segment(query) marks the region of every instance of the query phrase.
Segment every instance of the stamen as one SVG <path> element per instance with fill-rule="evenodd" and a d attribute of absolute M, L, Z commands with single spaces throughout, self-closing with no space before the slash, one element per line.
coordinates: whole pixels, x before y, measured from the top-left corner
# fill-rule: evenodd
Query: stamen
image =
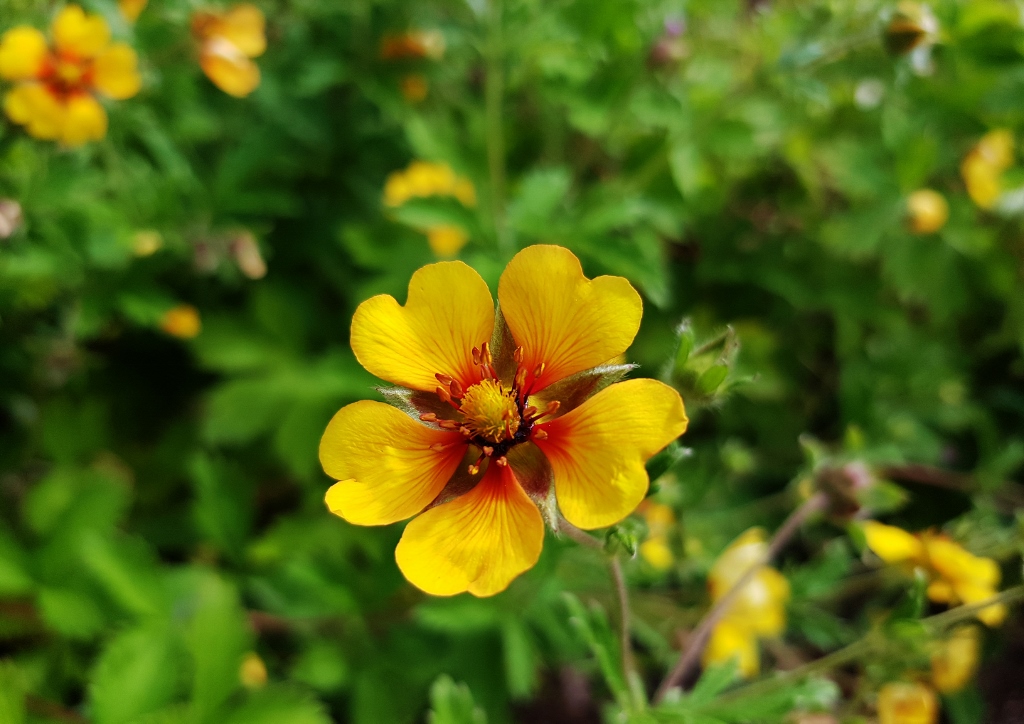
<path fill-rule="evenodd" d="M 517 366 L 521 364 L 523 360 L 524 352 L 523 347 L 519 346 L 514 350 L 513 354 L 513 358 L 517 365 Z"/>
<path fill-rule="evenodd" d="M 436 424 L 443 429 L 450 430 L 456 430 L 461 426 L 456 421 L 450 420 L 441 420 Z"/>
<path fill-rule="evenodd" d="M 524 418 L 528 420 L 533 418 L 537 412 L 537 408 L 531 405 L 525 409 L 523 414 Z"/>
<path fill-rule="evenodd" d="M 485 446 L 483 447 L 482 448 L 483 453 L 486 457 L 490 457 L 493 455 L 494 449 L 494 448 L 489 446 Z"/>
<path fill-rule="evenodd" d="M 534 373 L 534 377 L 539 378 L 544 372 L 546 367 L 546 363 L 542 362 L 535 367 Z"/>
<path fill-rule="evenodd" d="M 473 346 L 472 353 L 472 359 L 474 365 L 481 365 L 481 357 L 479 348 Z"/>
<path fill-rule="evenodd" d="M 445 374 L 440 373 L 436 373 L 435 377 L 442 385 L 446 386 L 450 385 L 453 381 L 452 377 Z"/>
<path fill-rule="evenodd" d="M 438 396 L 442 401 L 448 403 L 457 409 L 460 407 L 455 403 L 453 402 L 451 394 L 448 388 L 439 386 L 434 390 Z"/>
<path fill-rule="evenodd" d="M 463 395 L 463 389 L 460 384 L 457 380 L 452 379 L 449 384 L 449 388 L 452 398 L 461 398 Z"/>
<path fill-rule="evenodd" d="M 533 431 L 532 437 L 539 440 L 543 440 L 548 438 L 548 433 L 543 429 L 535 428 Z"/>
<path fill-rule="evenodd" d="M 505 456 L 501 456 L 493 461 L 500 467 L 506 467 L 508 464 L 507 458 Z"/>
<path fill-rule="evenodd" d="M 435 413 L 429 412 L 431 413 L 424 413 L 419 416 L 419 420 L 426 422 L 434 422 L 438 419 Z"/>
<path fill-rule="evenodd" d="M 493 360 L 488 342 L 483 342 L 481 349 L 481 363 L 487 366 L 492 366 Z"/>
<path fill-rule="evenodd" d="M 475 464 L 471 464 L 468 468 L 468 473 L 472 476 L 476 476 L 479 472 L 479 466 Z"/>
<path fill-rule="evenodd" d="M 438 451 L 442 451 L 456 443 L 447 443 L 449 444 L 441 443 L 435 443 L 430 446 L 430 450 Z"/>

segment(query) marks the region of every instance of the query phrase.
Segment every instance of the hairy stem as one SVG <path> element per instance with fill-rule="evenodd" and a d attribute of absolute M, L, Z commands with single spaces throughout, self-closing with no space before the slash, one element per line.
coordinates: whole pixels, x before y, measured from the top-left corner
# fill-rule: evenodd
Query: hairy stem
<path fill-rule="evenodd" d="M 504 75 L 504 45 L 502 21 L 502 0 L 488 0 L 488 35 L 486 47 L 485 108 L 486 147 L 490 187 L 490 201 L 492 220 L 499 249 L 509 251 L 510 240 L 505 224 L 505 195 L 506 173 L 505 144 L 503 123 Z"/>
<path fill-rule="evenodd" d="M 715 626 L 724 616 L 738 595 L 759 569 L 771 562 L 788 543 L 807 519 L 827 506 L 828 498 L 824 493 L 816 493 L 806 501 L 789 516 L 773 537 L 763 557 L 749 568 L 723 597 L 717 601 L 701 621 L 690 638 L 688 646 L 674 667 L 659 686 L 654 699 L 655 703 L 660 703 L 671 689 L 681 685 L 689 676 L 697 664 Z"/>

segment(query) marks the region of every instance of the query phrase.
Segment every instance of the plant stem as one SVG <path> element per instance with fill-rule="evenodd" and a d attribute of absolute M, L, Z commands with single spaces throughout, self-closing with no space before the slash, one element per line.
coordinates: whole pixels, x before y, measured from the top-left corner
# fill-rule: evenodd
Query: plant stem
<path fill-rule="evenodd" d="M 490 201 L 492 220 L 499 250 L 509 252 L 510 240 L 505 223 L 505 191 L 506 175 L 505 146 L 503 122 L 504 72 L 504 47 L 502 21 L 502 0 L 488 0 L 488 36 L 486 46 L 485 109 L 486 146 L 490 187 Z"/>
<path fill-rule="evenodd" d="M 656 692 L 654 700 L 656 704 L 662 701 L 671 689 L 681 685 L 688 677 L 697 664 L 715 626 L 724 616 L 735 599 L 760 568 L 768 564 L 789 542 L 801 526 L 809 517 L 825 508 L 828 503 L 827 495 L 819 492 L 809 498 L 789 516 L 773 537 L 761 559 L 749 568 L 723 597 L 717 601 L 701 621 L 690 638 L 690 643 L 672 670 L 663 681 Z"/>

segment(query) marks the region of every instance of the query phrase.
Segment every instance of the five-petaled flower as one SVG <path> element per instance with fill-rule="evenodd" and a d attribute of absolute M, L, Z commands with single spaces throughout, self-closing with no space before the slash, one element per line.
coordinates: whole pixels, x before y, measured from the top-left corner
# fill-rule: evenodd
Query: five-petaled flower
<path fill-rule="evenodd" d="M 930 531 L 924 531 L 914 535 L 897 527 L 866 520 L 862 525 L 868 547 L 880 558 L 887 563 L 899 564 L 924 571 L 930 581 L 927 590 L 928 598 L 935 602 L 953 605 L 978 603 L 994 597 L 998 592 L 1001 575 L 998 565 L 993 559 L 975 556 L 947 536 Z M 999 626 L 1008 614 L 1005 604 L 999 603 L 984 608 L 977 613 L 977 617 L 988 626 Z"/>
<path fill-rule="evenodd" d="M 259 68 L 252 59 L 263 54 L 266 48 L 265 18 L 261 10 L 250 4 L 244 3 L 234 6 L 226 12 L 198 11 L 193 15 L 191 24 L 193 36 L 200 42 L 200 66 L 209 79 L 224 92 L 236 97 L 245 97 L 258 87 L 261 78 Z"/>
<path fill-rule="evenodd" d="M 58 13 L 51 27 L 52 48 L 43 32 L 28 26 L 19 26 L 7 31 L 0 39 L 0 78 L 18 83 L 4 97 L 4 112 L 15 123 L 25 126 L 28 133 L 36 138 L 59 141 L 70 148 L 105 137 L 108 122 L 105 110 L 95 97 L 96 93 L 117 100 L 130 98 L 138 92 L 141 84 L 135 51 L 125 43 L 110 43 L 110 29 L 102 17 L 85 13 L 78 5 L 68 5 Z"/>
<path fill-rule="evenodd" d="M 345 406 L 331 420 L 320 444 L 320 460 L 326 472 L 338 481 L 326 494 L 329 510 L 356 525 L 385 525 L 418 515 L 406 528 L 395 555 L 406 579 L 430 595 L 452 595 L 467 591 L 481 597 L 496 594 L 537 561 L 543 544 L 545 518 L 555 523 L 554 501 L 567 521 L 583 529 L 611 526 L 633 512 L 648 490 L 645 461 L 685 431 L 688 419 L 677 391 L 651 378 L 618 382 L 631 366 L 602 366 L 625 351 L 638 331 L 642 310 L 640 297 L 624 278 L 605 276 L 588 280 L 574 254 L 558 246 L 532 246 L 515 255 L 499 280 L 497 313 L 485 281 L 471 268 L 460 261 L 431 264 L 413 274 L 405 307 L 386 294 L 361 303 L 352 322 L 351 345 L 358 360 L 370 373 L 402 387 L 383 391 L 393 405 L 367 400 Z"/>

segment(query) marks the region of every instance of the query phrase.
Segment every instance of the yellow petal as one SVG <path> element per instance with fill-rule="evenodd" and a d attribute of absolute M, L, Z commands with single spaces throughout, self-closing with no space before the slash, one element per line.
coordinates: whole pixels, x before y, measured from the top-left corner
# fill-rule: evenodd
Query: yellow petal
<path fill-rule="evenodd" d="M 750 568 L 763 559 L 767 551 L 764 529 L 755 527 L 747 530 L 727 546 L 714 563 L 708 575 L 709 588 L 713 599 L 717 600 L 725 595 L 745 574 Z"/>
<path fill-rule="evenodd" d="M 375 296 L 359 305 L 353 318 L 351 332 L 351 346 L 359 362 L 375 376 L 401 386 L 416 390 L 433 392 L 438 385 L 435 374 L 442 373 L 457 379 L 465 390 L 481 379 L 479 368 L 473 364 L 472 349 L 490 340 L 494 323 L 493 303 L 486 283 L 472 268 L 462 262 L 452 261 L 428 265 L 415 272 L 410 280 L 407 303 L 402 306 L 390 295 Z"/>
<path fill-rule="evenodd" d="M 234 45 L 245 55 L 249 57 L 256 57 L 262 54 L 266 49 L 265 28 L 265 18 L 261 10 L 248 3 L 235 6 L 222 16 L 216 32 Z"/>
<path fill-rule="evenodd" d="M 59 12 L 52 25 L 51 30 L 57 50 L 82 58 L 92 58 L 99 54 L 109 43 L 110 35 L 109 27 L 100 15 L 86 14 L 78 5 L 67 5 Z"/>
<path fill-rule="evenodd" d="M 877 705 L 879 724 L 934 724 L 938 719 L 938 707 L 937 698 L 932 688 L 920 683 L 895 682 L 884 685 L 879 693 Z"/>
<path fill-rule="evenodd" d="M 39 83 L 23 83 L 16 86 L 4 95 L 4 109 L 7 116 L 14 122 L 26 126 L 30 134 L 38 138 L 47 139 L 56 139 L 63 124 L 63 108 L 52 95 Z"/>
<path fill-rule="evenodd" d="M 962 690 L 974 676 L 979 659 L 980 649 L 980 632 L 976 626 L 967 624 L 955 628 L 947 638 L 936 643 L 931 657 L 932 681 L 937 690 L 942 693 L 951 693 Z"/>
<path fill-rule="evenodd" d="M 558 505 L 568 521 L 580 528 L 591 529 L 612 525 L 630 514 L 644 498 L 649 482 L 644 465 L 648 459 L 684 432 L 688 422 L 680 396 L 674 389 L 656 380 L 636 379 L 611 385 L 561 417 L 536 427 L 547 432 L 547 439 L 533 439 L 548 458 L 553 469 Z"/>
<path fill-rule="evenodd" d="M 671 568 L 674 562 L 674 556 L 666 538 L 660 535 L 651 537 L 646 540 L 640 545 L 639 550 L 640 556 L 655 569 L 662 570 L 667 570 Z"/>
<path fill-rule="evenodd" d="M 477 596 L 489 596 L 503 591 L 513 579 L 536 563 L 542 549 L 544 530 L 542 515 L 517 482 L 510 468 L 491 465 L 479 483 L 471 491 L 452 501 L 424 512 L 408 525 L 396 550 L 396 560 L 405 577 L 414 585 L 431 595 L 446 596 L 467 591 Z"/>
<path fill-rule="evenodd" d="M 112 99 L 124 99 L 132 97 L 140 90 L 141 80 L 137 67 L 137 56 L 133 48 L 123 43 L 114 43 L 97 57 L 94 64 L 94 85 L 101 92 Z"/>
<path fill-rule="evenodd" d="M 863 522 L 862 527 L 868 546 L 879 558 L 888 563 L 920 560 L 923 555 L 924 551 L 921 541 L 915 536 L 897 527 L 883 524 L 871 520 Z"/>
<path fill-rule="evenodd" d="M 969 605 L 980 603 L 996 596 L 998 592 L 994 588 L 962 582 L 954 582 L 952 586 L 959 601 Z M 1006 604 L 994 604 L 986 607 L 977 613 L 977 618 L 987 625 L 993 627 L 1001 625 L 1007 614 Z"/>
<path fill-rule="evenodd" d="M 639 328 L 642 312 L 642 301 L 628 281 L 621 277 L 603 276 L 589 281 L 584 275 L 578 259 L 568 250 L 559 246 L 539 245 L 526 248 L 513 258 L 500 279 L 498 295 L 501 309 L 516 343 L 524 348 L 524 364 L 531 371 L 543 362 L 546 367 L 534 387 L 534 392 L 573 374 L 602 364 L 624 352 L 632 342 Z"/>
<path fill-rule="evenodd" d="M 1000 583 L 1001 574 L 997 564 L 992 559 L 975 556 L 954 541 L 943 536 L 932 535 L 925 538 L 925 545 L 930 563 L 941 575 L 956 587 L 957 583 L 963 583 L 983 588 L 994 589 Z"/>
<path fill-rule="evenodd" d="M 462 228 L 456 225 L 442 224 L 431 228 L 427 230 L 428 243 L 435 256 L 443 258 L 450 258 L 455 256 L 468 241 L 468 235 Z"/>
<path fill-rule="evenodd" d="M 19 26 L 9 30 L 0 37 L 0 78 L 8 80 L 25 80 L 37 77 L 41 71 L 48 53 L 47 41 L 43 33 L 33 27 Z"/>
<path fill-rule="evenodd" d="M 720 622 L 714 628 L 702 656 L 702 660 L 705 666 L 713 664 L 722 664 L 735 660 L 740 675 L 745 678 L 756 676 L 759 670 L 759 654 L 756 638 L 742 627 L 727 619 Z"/>
<path fill-rule="evenodd" d="M 107 130 L 107 114 L 103 108 L 92 95 L 82 93 L 70 97 L 66 103 L 66 113 L 60 139 L 63 144 L 70 147 L 79 146 L 89 141 L 102 139 L 105 135 Z"/>
<path fill-rule="evenodd" d="M 221 90 L 235 97 L 246 97 L 259 86 L 261 76 L 258 66 L 234 45 L 220 37 L 214 37 L 204 42 L 200 57 L 200 65 L 207 77 Z"/>
<path fill-rule="evenodd" d="M 439 494 L 458 467 L 466 447 L 460 434 L 427 427 L 395 408 L 376 401 L 360 401 L 342 408 L 330 422 L 322 438 L 319 449 L 320 461 L 326 473 L 340 482 L 331 487 L 326 496 L 326 503 L 330 511 L 357 525 L 383 525 L 406 519 L 420 512 Z M 432 445 L 449 445 L 444 450 L 433 450 Z"/>
<path fill-rule="evenodd" d="M 148 4 L 148 0 L 119 0 L 119 8 L 123 16 L 130 22 L 135 22 Z"/>

